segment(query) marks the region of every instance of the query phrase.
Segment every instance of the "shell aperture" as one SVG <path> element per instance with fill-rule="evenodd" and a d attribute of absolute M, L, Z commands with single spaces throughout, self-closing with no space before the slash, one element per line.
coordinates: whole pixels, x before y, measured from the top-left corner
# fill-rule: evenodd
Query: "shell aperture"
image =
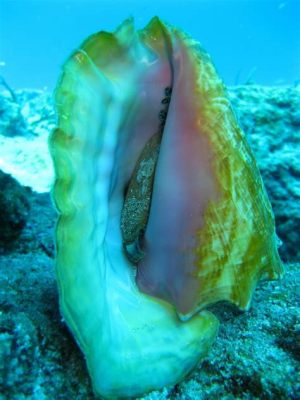
<path fill-rule="evenodd" d="M 139 396 L 148 391 L 178 382 L 192 370 L 206 354 L 215 337 L 218 325 L 217 319 L 208 311 L 197 312 L 207 305 L 222 300 L 227 300 L 247 309 L 257 281 L 263 275 L 273 278 L 280 276 L 282 269 L 276 247 L 273 215 L 254 158 L 233 114 L 222 83 L 218 77 L 209 57 L 197 43 L 173 27 L 165 25 L 155 17 L 144 30 L 135 31 L 131 20 L 125 21 L 114 33 L 100 32 L 88 38 L 67 60 L 56 91 L 58 127 L 52 134 L 50 145 L 56 173 L 53 195 L 59 214 L 56 235 L 57 249 L 56 268 L 62 314 L 85 355 L 95 392 L 106 398 Z"/>

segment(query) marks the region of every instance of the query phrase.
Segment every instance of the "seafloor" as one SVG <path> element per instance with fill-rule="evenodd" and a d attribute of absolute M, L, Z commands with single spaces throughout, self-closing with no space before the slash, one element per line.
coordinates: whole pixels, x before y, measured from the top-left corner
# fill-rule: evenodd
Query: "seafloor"
<path fill-rule="evenodd" d="M 54 254 L 53 233 L 56 216 L 50 198 L 49 191 L 53 177 L 53 171 L 47 148 L 47 136 L 56 123 L 50 94 L 40 91 L 23 90 L 15 93 L 3 92 L 0 96 L 0 324 L 0 400 L 44 399 L 89 400 L 94 399 L 84 359 L 60 316 L 54 270 Z M 251 308 L 248 312 L 241 312 L 227 304 L 217 304 L 212 308 L 221 320 L 220 332 L 211 352 L 198 369 L 181 384 L 147 395 L 143 399 L 300 399 L 300 340 L 299 297 L 300 225 L 300 87 L 265 87 L 249 85 L 230 88 L 229 94 L 241 124 L 255 153 L 275 214 L 278 234 L 281 240 L 280 254 L 286 265 L 286 274 L 281 281 L 261 282 L 255 292 Z"/>

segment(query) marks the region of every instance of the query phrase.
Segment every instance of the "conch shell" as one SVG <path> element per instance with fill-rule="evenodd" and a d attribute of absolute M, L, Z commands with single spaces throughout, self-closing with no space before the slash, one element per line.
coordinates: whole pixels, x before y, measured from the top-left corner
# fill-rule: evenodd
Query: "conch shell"
<path fill-rule="evenodd" d="M 56 266 L 61 312 L 86 358 L 95 393 L 107 398 L 139 396 L 150 390 L 177 383 L 193 369 L 206 354 L 216 335 L 218 324 L 216 317 L 203 308 L 221 300 L 230 301 L 242 309 L 247 309 L 256 284 L 261 277 L 278 278 L 283 271 L 277 250 L 273 214 L 253 155 L 238 125 L 222 84 L 208 55 L 199 44 L 180 31 L 154 18 L 144 30 L 135 31 L 132 20 L 125 21 L 114 33 L 100 32 L 89 37 L 66 61 L 56 92 L 58 127 L 52 134 L 50 145 L 56 173 L 53 195 L 59 215 L 56 231 L 57 256 Z"/>

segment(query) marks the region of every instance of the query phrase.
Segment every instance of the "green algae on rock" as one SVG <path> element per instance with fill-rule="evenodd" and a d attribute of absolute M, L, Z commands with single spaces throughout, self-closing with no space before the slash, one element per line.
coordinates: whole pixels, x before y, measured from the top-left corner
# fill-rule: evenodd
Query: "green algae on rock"
<path fill-rule="evenodd" d="M 131 21 L 125 21 L 114 34 L 101 32 L 90 37 L 72 55 L 66 63 L 56 93 L 58 126 L 49 141 L 56 172 L 53 196 L 60 215 L 56 232 L 57 252 L 56 267 L 62 313 L 86 358 L 95 393 L 104 397 L 132 397 L 176 383 L 182 379 L 204 358 L 215 337 L 219 322 L 211 312 L 199 310 L 220 300 L 230 301 L 243 309 L 248 308 L 255 285 L 261 276 L 276 278 L 282 274 L 282 266 L 277 252 L 273 216 L 256 163 L 242 132 L 238 127 L 224 88 L 208 56 L 197 43 L 176 29 L 165 25 L 156 17 L 145 29 L 136 32 Z M 141 261 L 134 267 L 124 252 L 121 230 L 122 211 L 127 187 L 137 187 L 140 196 L 137 176 L 143 161 L 138 161 L 150 139 L 161 127 L 162 137 L 154 175 L 150 173 L 152 191 L 146 203 L 147 213 L 142 213 L 141 224 L 144 235 Z M 172 89 L 166 113 L 161 114 L 161 94 L 166 86 Z M 138 236 L 132 235 L 127 243 L 135 243 Z"/>

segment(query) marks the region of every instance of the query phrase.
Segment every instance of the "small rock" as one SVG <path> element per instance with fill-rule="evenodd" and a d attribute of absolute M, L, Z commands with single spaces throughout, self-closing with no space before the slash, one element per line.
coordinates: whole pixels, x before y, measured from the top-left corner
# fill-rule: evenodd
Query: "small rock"
<path fill-rule="evenodd" d="M 30 206 L 27 197 L 29 189 L 22 186 L 13 178 L 11 176 L 0 171 L 0 252 L 9 249 L 20 234 L 26 223 Z"/>

